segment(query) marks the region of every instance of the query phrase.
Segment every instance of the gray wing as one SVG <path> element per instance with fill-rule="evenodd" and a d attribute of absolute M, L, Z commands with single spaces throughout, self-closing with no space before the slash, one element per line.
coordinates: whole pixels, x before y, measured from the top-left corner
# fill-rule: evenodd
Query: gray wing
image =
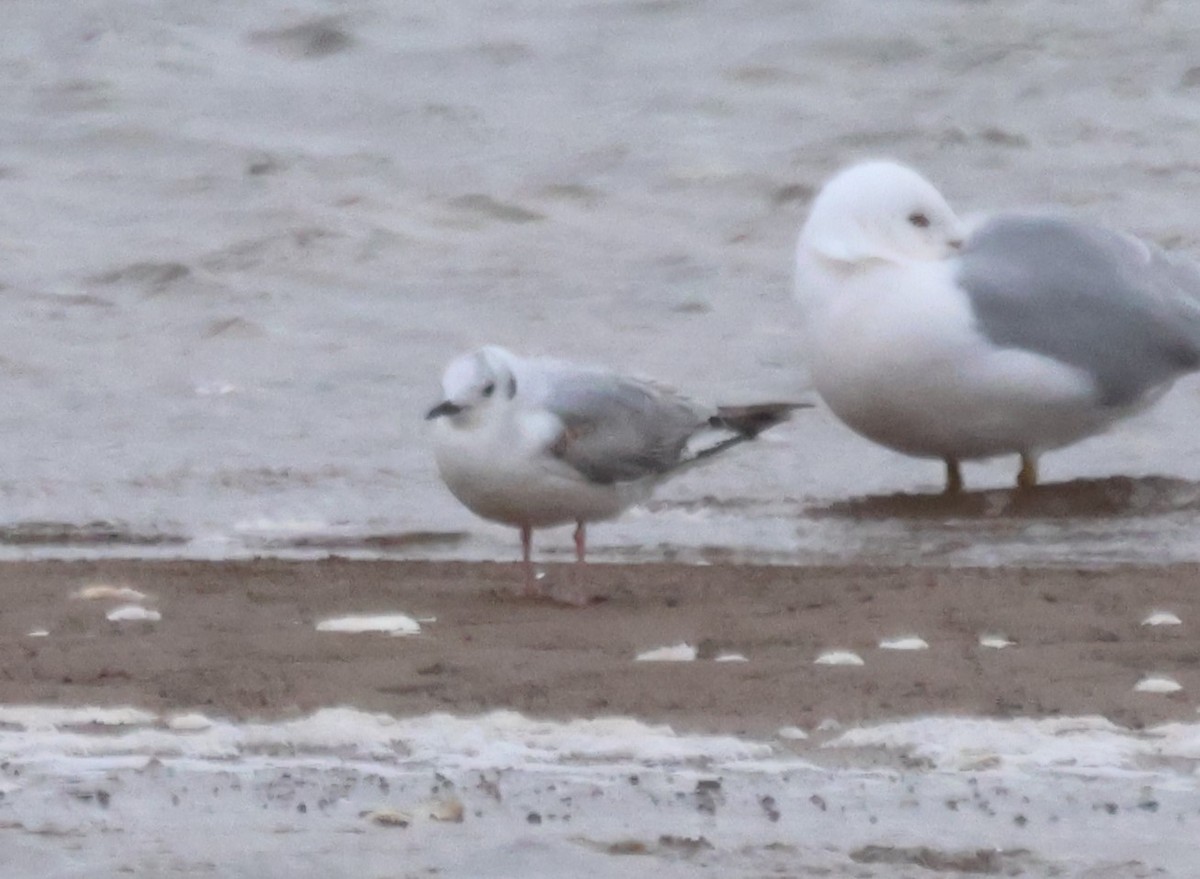
<path fill-rule="evenodd" d="M 565 430 L 551 448 L 551 452 L 595 483 L 608 484 L 664 474 L 679 464 L 689 439 L 707 425 L 709 413 L 691 401 L 650 384 L 611 374 L 580 372 L 556 374 L 552 379 L 543 404 L 565 424 Z"/>
<path fill-rule="evenodd" d="M 969 294 L 980 331 L 994 344 L 1036 352 L 1087 371 L 1096 381 L 1101 404 L 1119 406 L 1133 403 L 1146 392 L 1200 366 L 1200 268 L 1185 257 L 1102 228 L 1055 217 L 1009 216 L 990 220 L 969 239 L 963 252 L 957 281 Z"/>

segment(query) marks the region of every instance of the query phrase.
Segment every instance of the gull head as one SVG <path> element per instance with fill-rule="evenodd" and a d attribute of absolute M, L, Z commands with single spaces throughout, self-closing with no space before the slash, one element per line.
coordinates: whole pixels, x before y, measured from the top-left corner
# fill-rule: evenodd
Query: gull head
<path fill-rule="evenodd" d="M 850 267 L 872 261 L 903 262 L 941 260 L 954 254 L 962 245 L 964 225 L 935 187 L 912 169 L 891 161 L 871 161 L 844 169 L 827 182 L 814 201 L 800 237 L 801 256 L 813 256 Z"/>
<path fill-rule="evenodd" d="M 461 423 L 473 419 L 515 398 L 517 384 L 514 372 L 515 356 L 499 346 L 487 346 L 457 357 L 449 364 L 443 376 L 443 400 L 426 414 L 426 419 L 450 418 Z"/>

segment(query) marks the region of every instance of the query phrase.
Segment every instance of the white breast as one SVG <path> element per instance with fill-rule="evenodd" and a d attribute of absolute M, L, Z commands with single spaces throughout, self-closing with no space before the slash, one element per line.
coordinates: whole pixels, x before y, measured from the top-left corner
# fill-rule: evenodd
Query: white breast
<path fill-rule="evenodd" d="M 648 495 L 652 483 L 631 483 L 601 486 L 590 482 L 546 451 L 545 426 L 525 418 L 500 418 L 463 426 L 443 418 L 434 423 L 433 446 L 440 475 L 454 496 L 477 515 L 490 520 L 514 526 L 546 527 L 578 521 L 593 521 L 611 518 Z M 542 414 L 533 418 L 553 417 Z"/>
<path fill-rule="evenodd" d="M 876 442 L 916 456 L 970 458 L 1013 452 L 1031 452 L 1063 445 L 1104 428 L 1115 416 L 1095 407 L 1095 389 L 1089 377 L 1077 369 L 1031 352 L 996 348 L 977 331 L 969 302 L 953 283 L 954 262 L 874 263 L 838 275 L 801 259 L 798 283 L 806 313 L 808 354 L 815 386 L 829 407 L 852 428 Z"/>

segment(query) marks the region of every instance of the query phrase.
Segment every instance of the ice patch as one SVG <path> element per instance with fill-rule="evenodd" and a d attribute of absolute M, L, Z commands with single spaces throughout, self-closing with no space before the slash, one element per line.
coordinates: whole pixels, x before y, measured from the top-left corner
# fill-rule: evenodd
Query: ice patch
<path fill-rule="evenodd" d="M 1181 625 L 1181 619 L 1175 614 L 1169 611 L 1158 610 L 1152 612 L 1142 621 L 1141 625 L 1146 626 L 1166 626 Z"/>
<path fill-rule="evenodd" d="M 676 645 L 661 647 L 640 653 L 635 657 L 635 661 L 658 662 L 687 662 L 694 661 L 697 657 L 697 651 L 695 647 L 682 642 Z"/>
<path fill-rule="evenodd" d="M 979 639 L 979 645 L 983 647 L 994 649 L 1001 649 L 1012 646 L 1016 643 L 1008 639 L 1005 635 L 997 633 L 983 634 Z"/>
<path fill-rule="evenodd" d="M 843 650 L 832 650 L 821 653 L 814 661 L 815 664 L 841 666 L 860 666 L 864 665 L 863 659 L 857 654 L 851 651 Z"/>
<path fill-rule="evenodd" d="M 1167 694 L 1177 692 L 1184 688 L 1177 681 L 1170 677 L 1158 675 L 1150 675 L 1139 681 L 1134 688 L 1136 692 L 1160 694 Z"/>
<path fill-rule="evenodd" d="M 115 600 L 127 602 L 140 602 L 147 599 L 147 595 L 137 590 L 127 587 L 108 584 L 94 584 L 82 588 L 72 594 L 71 598 L 85 600 Z"/>
<path fill-rule="evenodd" d="M 109 612 L 106 616 L 108 620 L 116 622 L 133 621 L 161 621 L 161 614 L 157 611 L 145 608 L 140 605 L 130 604 L 118 607 Z"/>
<path fill-rule="evenodd" d="M 436 714 L 403 719 L 344 707 L 323 709 L 306 717 L 274 723 L 237 723 L 195 715 L 168 717 L 134 709 L 65 708 L 36 706 L 0 706 L 0 761 L 55 753 L 67 757 L 182 757 L 223 761 L 269 754 L 295 759 L 305 755 L 336 760 L 368 760 L 390 764 L 428 765 L 466 770 L 577 764 L 686 763 L 697 760 L 733 761 L 769 758 L 774 747 L 727 736 L 676 734 L 669 726 L 648 724 L 626 717 L 572 720 L 564 723 L 535 720 L 507 710 L 471 717 Z M 94 726 L 116 730 L 101 734 L 91 731 Z"/>
<path fill-rule="evenodd" d="M 413 618 L 403 614 L 391 614 L 389 615 L 354 615 L 324 620 L 316 625 L 316 631 L 344 633 L 384 633 L 396 636 L 418 634 L 421 629 L 420 624 Z"/>
<path fill-rule="evenodd" d="M 905 651 L 915 651 L 928 649 L 929 645 L 926 641 L 918 636 L 903 636 L 894 638 L 882 640 L 879 644 L 879 649 Z"/>
<path fill-rule="evenodd" d="M 35 629 L 27 632 L 27 637 L 46 637 L 50 634 L 48 630 L 44 629 Z"/>
<path fill-rule="evenodd" d="M 72 708 L 41 706 L 0 705 L 0 728 L 6 727 L 29 732 L 46 732 L 64 728 L 93 726 L 106 727 L 133 727 L 154 723 L 158 718 L 157 714 L 132 708 L 114 708 L 84 707 Z"/>
<path fill-rule="evenodd" d="M 808 739 L 808 734 L 801 728 L 794 726 L 786 726 L 780 728 L 776 734 L 778 738 L 787 741 L 800 741 Z"/>
<path fill-rule="evenodd" d="M 204 715 L 197 713 L 186 713 L 171 716 L 167 718 L 166 725 L 169 729 L 182 732 L 189 731 L 193 732 L 210 729 L 214 722 Z"/>
<path fill-rule="evenodd" d="M 714 658 L 714 662 L 746 662 L 749 660 L 745 656 L 739 653 L 734 653 L 721 653 Z"/>
<path fill-rule="evenodd" d="M 1177 758 L 1200 762 L 1200 724 L 1168 724 L 1141 731 L 1128 730 L 1100 717 L 995 720 L 951 717 L 930 717 L 849 730 L 824 745 L 830 748 L 881 748 L 924 759 L 934 769 L 952 771 L 975 771 L 1019 767 L 1035 771 L 1051 770 L 1076 775 L 1105 770 L 1126 772 L 1144 771 L 1148 761 Z"/>
<path fill-rule="evenodd" d="M 73 868 L 82 850 L 94 875 L 114 875 L 131 863 L 137 875 L 159 875 L 168 857 L 187 864 L 210 860 L 214 838 L 255 858 L 237 862 L 237 875 L 261 875 L 263 861 L 288 867 L 280 875 L 343 875 L 350 838 L 356 875 L 391 875 L 400 856 L 410 871 L 451 877 L 585 875 L 612 879 L 644 873 L 643 860 L 664 877 L 684 877 L 709 864 L 716 875 L 769 875 L 785 862 L 821 867 L 806 872 L 843 875 L 858 851 L 996 852 L 1004 874 L 1051 875 L 1060 864 L 1104 867 L 1140 859 L 1154 873 L 1186 876 L 1194 862 L 1195 767 L 1200 760 L 1200 722 L 1133 732 L 1094 718 L 1043 721 L 928 718 L 844 733 L 824 751 L 803 740 L 802 730 L 785 727 L 767 744 L 714 735 L 688 735 L 621 717 L 551 723 L 503 711 L 465 719 L 444 714 L 401 719 L 341 707 L 285 722 L 234 724 L 219 718 L 195 731 L 172 730 L 171 717 L 134 713 L 140 725 L 96 730 L 97 710 L 5 708 L 6 716 L 51 720 L 49 730 L 0 723 L 0 786 L 6 811 L 24 828 L 7 842 L 39 852 L 53 866 L 67 834 L 74 846 L 63 854 Z M 924 860 L 880 867 L 881 875 L 910 875 Z M 655 859 L 595 858 L 594 853 L 655 855 Z M 897 768 L 880 763 L 881 749 L 897 751 Z M 1145 855 L 1147 838 L 1156 839 L 1153 864 Z"/>

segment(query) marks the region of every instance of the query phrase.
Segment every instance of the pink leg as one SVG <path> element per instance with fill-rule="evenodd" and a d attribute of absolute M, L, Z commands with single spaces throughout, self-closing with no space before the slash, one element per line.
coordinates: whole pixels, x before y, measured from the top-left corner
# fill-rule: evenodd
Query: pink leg
<path fill-rule="evenodd" d="M 577 521 L 577 526 L 574 532 L 574 538 L 577 562 L 581 564 L 585 562 L 586 546 L 586 540 L 585 523 L 582 521 Z"/>
<path fill-rule="evenodd" d="M 525 596 L 537 596 L 542 593 L 536 582 L 532 561 L 532 527 L 527 525 L 522 525 L 520 529 L 522 548 L 522 554 L 525 584 L 524 592 Z"/>

